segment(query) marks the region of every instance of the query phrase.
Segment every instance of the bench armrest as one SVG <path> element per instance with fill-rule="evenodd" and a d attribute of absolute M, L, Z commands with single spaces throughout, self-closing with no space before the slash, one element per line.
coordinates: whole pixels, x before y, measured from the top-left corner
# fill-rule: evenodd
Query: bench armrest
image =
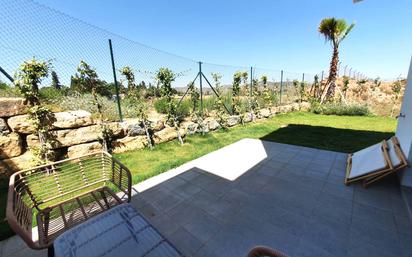
<path fill-rule="evenodd" d="M 26 189 L 15 184 L 16 173 L 10 177 L 8 193 L 6 212 L 6 218 L 9 224 L 13 231 L 21 237 L 26 243 L 30 247 L 34 249 L 38 248 L 38 247 L 33 240 L 32 235 L 32 217 L 33 219 L 32 207 L 28 206 L 22 198 L 22 194 L 24 194 Z"/>
<path fill-rule="evenodd" d="M 132 182 L 132 178 L 130 170 L 124 165 L 122 163 L 112 156 L 109 157 L 111 157 L 112 165 L 112 172 L 111 174 L 110 181 L 118 187 L 127 197 L 127 202 L 130 202 L 131 198 Z"/>

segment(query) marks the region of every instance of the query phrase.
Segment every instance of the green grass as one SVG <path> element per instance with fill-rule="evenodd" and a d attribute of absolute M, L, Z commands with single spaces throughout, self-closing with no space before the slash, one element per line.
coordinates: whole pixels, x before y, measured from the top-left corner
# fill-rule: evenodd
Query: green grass
<path fill-rule="evenodd" d="M 296 112 L 280 115 L 266 120 L 235 127 L 225 131 L 218 131 L 204 135 L 192 135 L 185 138 L 185 143 L 182 147 L 176 140 L 156 146 L 154 150 L 145 149 L 114 155 L 133 172 L 133 184 L 175 167 L 244 138 L 253 138 L 311 147 L 342 152 L 352 152 L 363 148 L 393 135 L 396 125 L 396 120 L 388 117 L 319 115 L 311 113 Z M 0 178 L 0 241 L 13 234 L 4 220 L 7 190 L 7 181 Z"/>
<path fill-rule="evenodd" d="M 129 168 L 133 174 L 133 184 L 175 167 L 244 138 L 253 138 L 305 146 L 341 152 L 353 152 L 392 136 L 396 126 L 396 119 L 384 117 L 366 117 L 348 116 L 320 115 L 309 113 L 297 112 L 277 116 L 267 120 L 232 128 L 227 131 L 219 131 L 203 135 L 193 135 L 186 137 L 184 146 L 180 146 L 178 142 L 174 141 L 159 145 L 153 150 L 146 149 L 114 155 Z"/>

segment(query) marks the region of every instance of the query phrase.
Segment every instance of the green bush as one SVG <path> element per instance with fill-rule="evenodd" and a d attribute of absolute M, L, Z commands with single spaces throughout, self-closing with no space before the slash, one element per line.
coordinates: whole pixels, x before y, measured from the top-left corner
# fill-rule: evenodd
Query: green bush
<path fill-rule="evenodd" d="M 6 83 L 0 81 L 0 97 L 20 97 L 22 96 L 18 89 L 17 88 Z"/>
<path fill-rule="evenodd" d="M 94 117 L 97 117 L 97 109 L 93 102 L 93 98 L 91 94 L 79 94 L 77 95 L 63 96 L 59 98 L 54 99 L 48 102 L 58 107 L 56 108 L 60 111 L 66 111 L 79 110 L 79 109 L 88 111 L 94 115 Z M 98 96 L 99 101 L 102 105 L 102 109 L 105 119 L 114 121 L 119 119 L 118 111 L 116 102 L 105 97 Z M 122 102 L 122 110 L 125 117 L 130 117 L 129 112 L 126 105 L 125 107 Z"/>
<path fill-rule="evenodd" d="M 322 104 L 322 105 L 316 102 L 312 102 L 311 105 L 310 111 L 317 114 L 331 115 L 348 116 L 365 116 L 370 115 L 370 111 L 366 105 L 355 104 L 351 104 L 347 105 L 342 103 L 328 103 Z"/>
<path fill-rule="evenodd" d="M 189 99 L 184 99 L 181 103 L 177 109 L 176 114 L 181 118 L 189 116 L 191 111 L 192 105 L 192 104 Z M 166 98 L 160 98 L 154 102 L 154 107 L 155 109 L 158 113 L 167 114 L 167 102 Z M 179 100 L 175 99 L 173 100 L 176 101 L 180 101 L 180 98 Z"/>
<path fill-rule="evenodd" d="M 47 100 L 58 99 L 65 95 L 64 94 L 62 90 L 59 90 L 53 87 L 43 87 L 39 89 L 40 97 L 43 100 Z"/>

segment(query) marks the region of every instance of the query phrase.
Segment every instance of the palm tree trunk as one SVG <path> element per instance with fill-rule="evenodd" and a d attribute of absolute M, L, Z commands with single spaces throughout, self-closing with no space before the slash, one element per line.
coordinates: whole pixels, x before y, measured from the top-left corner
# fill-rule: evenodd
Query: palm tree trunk
<path fill-rule="evenodd" d="M 336 83 L 338 64 L 339 60 L 339 56 L 338 45 L 334 44 L 334 46 L 332 58 L 330 65 L 330 70 L 329 77 L 327 83 L 329 85 L 327 91 L 326 96 L 328 99 L 333 98 L 335 94 Z"/>

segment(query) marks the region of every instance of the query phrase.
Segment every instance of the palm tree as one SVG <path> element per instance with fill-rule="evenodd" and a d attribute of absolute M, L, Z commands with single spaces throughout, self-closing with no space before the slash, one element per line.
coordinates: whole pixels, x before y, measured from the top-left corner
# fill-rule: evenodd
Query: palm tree
<path fill-rule="evenodd" d="M 337 74 L 339 59 L 339 44 L 343 41 L 353 28 L 355 24 L 348 25 L 344 19 L 326 18 L 321 21 L 318 30 L 325 38 L 325 40 L 330 42 L 333 48 L 333 52 L 332 59 L 330 64 L 330 68 L 329 75 L 325 88 L 322 93 L 321 97 L 321 101 L 323 101 L 325 97 L 329 98 L 334 96 L 335 91 Z"/>

